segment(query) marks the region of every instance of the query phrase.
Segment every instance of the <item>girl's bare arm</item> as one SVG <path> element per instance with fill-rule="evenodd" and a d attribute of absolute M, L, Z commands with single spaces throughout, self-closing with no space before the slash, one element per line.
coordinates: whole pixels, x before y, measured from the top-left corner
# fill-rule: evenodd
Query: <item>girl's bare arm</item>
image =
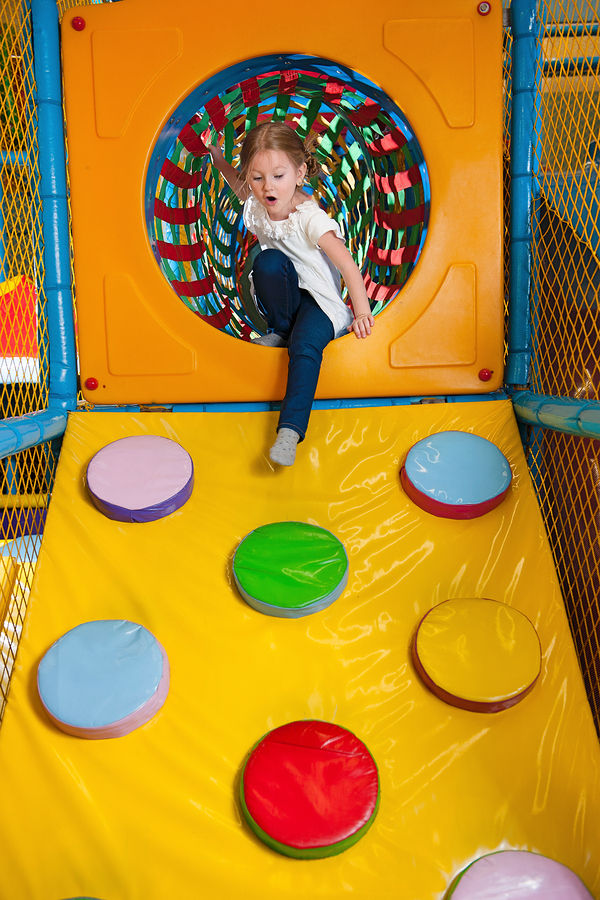
<path fill-rule="evenodd" d="M 332 230 L 324 234 L 319 240 L 319 245 L 327 256 L 340 272 L 346 284 L 351 299 L 354 315 L 354 319 L 348 330 L 352 330 L 357 338 L 364 338 L 369 336 L 374 325 L 374 319 L 372 315 L 362 276 L 351 254 L 343 242 Z"/>
<path fill-rule="evenodd" d="M 207 147 L 211 156 L 214 165 L 221 173 L 238 198 L 243 202 L 249 197 L 249 190 L 247 186 L 240 178 L 236 169 L 229 163 L 225 159 L 219 146 L 214 144 L 208 144 Z"/>

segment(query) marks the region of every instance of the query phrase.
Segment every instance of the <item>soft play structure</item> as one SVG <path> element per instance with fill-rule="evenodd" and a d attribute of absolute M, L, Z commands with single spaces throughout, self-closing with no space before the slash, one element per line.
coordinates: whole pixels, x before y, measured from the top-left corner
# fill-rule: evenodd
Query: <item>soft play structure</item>
<path fill-rule="evenodd" d="M 542 45 L 535 3 L 513 0 L 510 22 L 498 2 L 383 0 L 370 6 L 348 0 L 338 14 L 259 1 L 245 9 L 175 0 L 121 0 L 60 9 L 60 36 L 53 0 L 32 0 L 45 282 L 6 280 L 3 298 L 26 284 L 38 335 L 27 352 L 42 359 L 36 371 L 21 372 L 17 349 L 2 395 L 2 719 L 0 734 L 0 900 L 192 900 L 196 898 L 410 900 L 587 900 L 600 897 L 600 751 L 586 675 L 540 505 L 546 491 L 524 423 L 559 425 L 562 404 L 531 400 L 529 383 L 531 270 L 533 192 L 511 207 L 511 320 L 504 332 L 503 197 L 507 92 L 523 133 L 536 127 L 535 52 Z M 368 341 L 345 335 L 328 345 L 308 431 L 292 468 L 275 467 L 267 457 L 285 384 L 287 350 L 252 343 L 266 329 L 248 278 L 258 247 L 243 225 L 241 206 L 210 160 L 206 144 L 217 141 L 235 165 L 247 130 L 270 119 L 285 122 L 313 142 L 322 173 L 306 187 L 338 223 L 364 277 L 376 325 Z M 515 144 L 513 184 L 532 183 L 531 155 Z M 598 22 L 585 31 L 591 76 L 598 80 Z M 63 83 L 69 191 L 54 152 L 62 141 Z M 563 193 L 552 209 L 568 228 L 577 200 Z M 18 410 L 19 391 L 33 384 L 48 391 Z M 524 48 L 509 78 L 510 36 Z M 34 102 L 11 87 L 11 109 Z M 583 428 L 570 405 L 563 431 Z M 572 238 L 598 250 L 584 226 Z M 594 423 L 597 409 L 590 400 L 580 417 Z M 71 324 L 71 264 L 78 313 Z"/>

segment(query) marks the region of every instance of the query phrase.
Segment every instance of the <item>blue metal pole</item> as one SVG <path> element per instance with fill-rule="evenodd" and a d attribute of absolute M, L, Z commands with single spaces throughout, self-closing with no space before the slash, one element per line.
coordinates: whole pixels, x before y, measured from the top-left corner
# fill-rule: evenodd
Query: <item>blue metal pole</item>
<path fill-rule="evenodd" d="M 58 16 L 55 0 L 32 0 L 31 7 L 35 73 L 37 92 L 39 166 L 44 268 L 44 287 L 46 296 L 49 337 L 49 382 L 48 409 L 21 417 L 3 420 L 0 424 L 0 459 L 33 445 L 61 436 L 65 429 L 68 411 L 76 409 L 77 393 L 77 369 L 72 304 L 65 151 L 62 103 Z"/>
<path fill-rule="evenodd" d="M 513 43 L 512 72 L 511 178 L 510 253 L 508 355 L 506 380 L 508 385 L 524 385 L 528 384 L 531 353 L 530 303 L 531 283 L 531 219 L 533 202 L 534 150 L 534 128 L 536 120 L 536 75 L 538 63 L 538 28 L 535 0 L 513 0 L 511 11 Z"/>
<path fill-rule="evenodd" d="M 586 401 L 576 399 L 556 397 L 535 394 L 530 391 L 521 391 L 513 394 L 512 399 L 517 419 L 522 423 L 539 426 L 566 433 L 598 439 L 600 435 L 600 402 L 593 400 Z"/>
<path fill-rule="evenodd" d="M 49 407 L 66 411 L 76 408 L 77 390 L 77 371 L 72 304 L 66 170 L 62 100 L 58 14 L 55 0 L 33 0 L 31 5 L 35 73 L 37 88 L 38 137 L 45 277 L 49 338 L 50 373 L 49 382 Z"/>

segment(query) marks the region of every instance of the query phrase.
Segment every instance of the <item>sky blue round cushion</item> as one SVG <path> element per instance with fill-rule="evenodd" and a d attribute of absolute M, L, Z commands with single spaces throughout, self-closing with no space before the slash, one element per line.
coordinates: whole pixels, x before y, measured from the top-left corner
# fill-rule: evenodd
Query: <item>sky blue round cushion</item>
<path fill-rule="evenodd" d="M 457 431 L 444 431 L 432 435 L 419 441 L 411 447 L 406 457 L 401 473 L 401 479 L 406 492 L 416 504 L 427 511 L 440 516 L 452 518 L 470 518 L 483 514 L 498 505 L 506 494 L 511 484 L 512 474 L 508 460 L 495 444 L 488 440 L 472 433 Z"/>
<path fill-rule="evenodd" d="M 56 725 L 69 733 L 85 737 L 110 737 L 123 735 L 149 720 L 165 701 L 169 682 L 169 664 L 164 650 L 154 636 L 143 626 L 127 620 L 98 620 L 81 624 L 66 633 L 53 644 L 41 660 L 38 669 L 38 691 L 45 709 Z"/>

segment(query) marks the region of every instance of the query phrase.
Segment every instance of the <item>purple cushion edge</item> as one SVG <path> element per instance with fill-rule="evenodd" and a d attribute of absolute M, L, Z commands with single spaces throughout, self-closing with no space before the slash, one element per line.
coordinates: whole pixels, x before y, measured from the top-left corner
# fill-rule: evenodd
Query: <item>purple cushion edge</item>
<path fill-rule="evenodd" d="M 88 489 L 93 503 L 104 515 L 113 520 L 129 523 L 145 523 L 157 520 L 171 514 L 184 505 L 191 496 L 194 484 L 194 468 L 192 463 L 192 470 L 189 480 L 177 493 L 163 501 L 152 506 L 133 510 L 118 506 L 101 499 L 92 491 L 88 483 Z"/>

